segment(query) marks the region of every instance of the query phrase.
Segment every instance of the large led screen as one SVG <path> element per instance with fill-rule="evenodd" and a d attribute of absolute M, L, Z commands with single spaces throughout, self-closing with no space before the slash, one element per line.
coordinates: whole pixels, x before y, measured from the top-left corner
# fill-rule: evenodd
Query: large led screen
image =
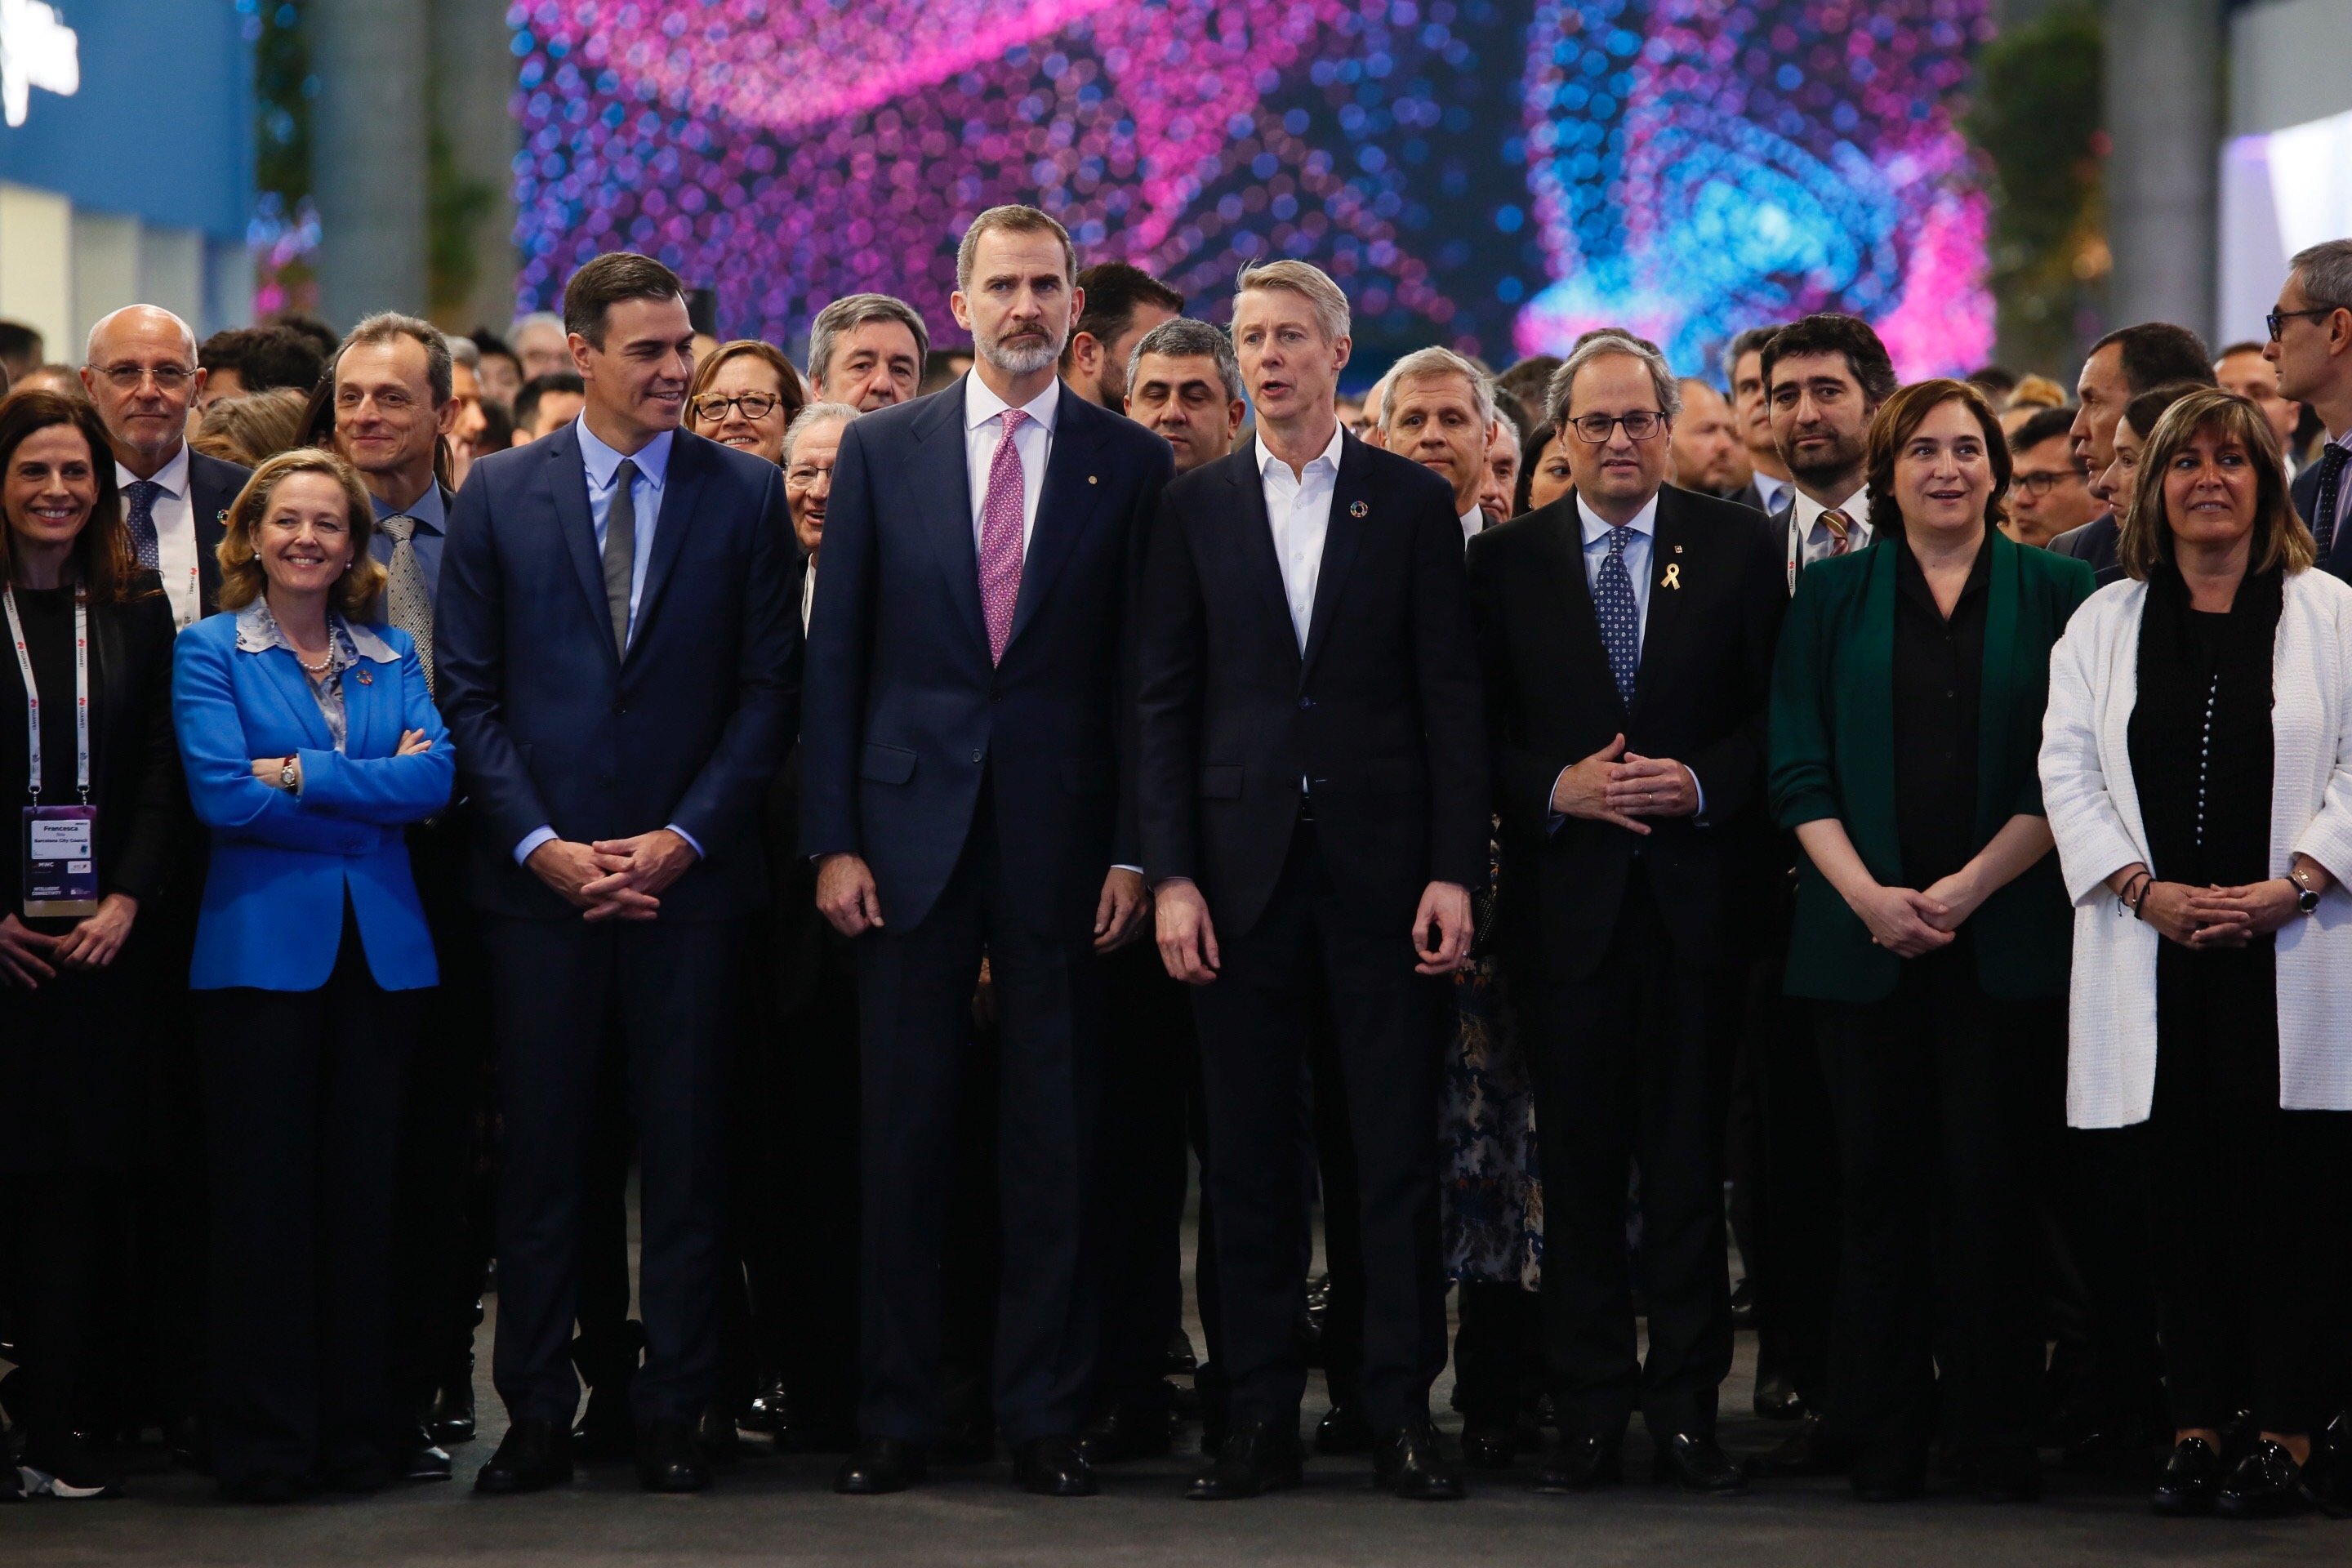
<path fill-rule="evenodd" d="M 798 343 L 815 308 L 856 289 L 904 294 L 948 335 L 954 240 L 972 214 L 999 202 L 1031 201 L 1061 217 L 1088 260 L 1128 259 L 1171 281 L 1203 316 L 1222 320 L 1234 271 L 1251 258 L 1300 256 L 1332 272 L 1354 300 L 1361 362 L 1440 341 L 1501 363 L 1604 323 L 1630 325 L 1666 345 L 1680 369 L 1702 371 L 1733 331 L 1814 309 L 1848 309 L 1874 321 L 1906 375 L 1965 370 L 1989 355 L 1993 315 L 1984 279 L 1985 208 L 1953 117 L 1990 0 L 537 0 L 512 7 L 524 150 L 517 166 L 524 302 L 551 304 L 572 267 L 603 248 L 639 247 L 716 291 L 722 331 Z"/>

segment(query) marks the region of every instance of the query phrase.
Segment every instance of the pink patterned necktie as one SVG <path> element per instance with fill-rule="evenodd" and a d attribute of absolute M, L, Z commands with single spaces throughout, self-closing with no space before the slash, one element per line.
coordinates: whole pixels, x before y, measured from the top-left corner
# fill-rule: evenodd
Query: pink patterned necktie
<path fill-rule="evenodd" d="M 978 577 L 992 664 L 1001 662 L 1009 639 L 1022 575 L 1024 477 L 1014 433 L 1027 416 L 1020 409 L 1006 409 L 1002 416 L 1002 434 L 992 457 L 982 511 L 982 530 L 978 553 Z"/>

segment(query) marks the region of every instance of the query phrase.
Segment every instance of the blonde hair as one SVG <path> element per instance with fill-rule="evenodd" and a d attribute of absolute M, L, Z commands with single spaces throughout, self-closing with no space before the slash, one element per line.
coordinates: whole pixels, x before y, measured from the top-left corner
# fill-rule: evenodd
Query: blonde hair
<path fill-rule="evenodd" d="M 2233 393 L 2208 387 L 2182 395 L 2158 418 L 2140 456 L 2129 510 L 2120 526 L 2117 560 L 2129 577 L 2145 581 L 2158 565 L 2169 565 L 2174 560 L 2173 531 L 2164 493 L 2165 475 L 2174 457 L 2199 435 L 2210 432 L 2241 445 L 2253 459 L 2257 469 L 2256 509 L 2247 568 L 2250 574 L 2281 569 L 2292 575 L 2315 564 L 2316 543 L 2294 507 L 2278 443 L 2266 416 L 2252 402 Z"/>
<path fill-rule="evenodd" d="M 1287 258 L 1244 268 L 1236 278 L 1235 298 L 1255 290 L 1276 289 L 1292 292 L 1307 299 L 1328 342 L 1335 342 L 1350 334 L 1350 310 L 1346 295 L 1328 275 L 1308 262 Z"/>
<path fill-rule="evenodd" d="M 2004 403 L 2003 411 L 2024 409 L 2058 408 L 2066 406 L 2069 400 L 2066 389 L 2055 380 L 2038 374 L 2027 374 L 2020 380 Z"/>
<path fill-rule="evenodd" d="M 298 473 L 321 473 L 335 480 L 344 493 L 352 563 L 330 591 L 330 606 L 348 617 L 364 616 L 382 591 L 388 574 L 368 550 L 374 527 L 373 506 L 355 469 L 339 457 L 320 448 L 298 448 L 266 459 L 253 474 L 230 507 L 226 531 L 215 552 L 222 574 L 217 604 L 224 612 L 241 610 L 263 595 L 268 578 L 259 560 L 256 538 L 278 488 L 287 479 Z"/>
<path fill-rule="evenodd" d="M 202 414 L 196 433 L 188 440 L 192 449 L 251 468 L 273 456 L 299 447 L 310 395 L 297 388 L 282 387 L 215 402 Z"/>

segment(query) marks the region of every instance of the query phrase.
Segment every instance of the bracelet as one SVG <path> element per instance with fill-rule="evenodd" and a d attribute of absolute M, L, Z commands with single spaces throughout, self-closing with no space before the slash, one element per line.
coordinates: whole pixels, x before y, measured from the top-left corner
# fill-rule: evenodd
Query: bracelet
<path fill-rule="evenodd" d="M 2120 897 L 2125 906 L 2130 910 L 2136 918 L 2144 920 L 2144 905 L 2147 891 L 2153 885 L 2153 874 L 2143 870 L 2128 883 Z"/>

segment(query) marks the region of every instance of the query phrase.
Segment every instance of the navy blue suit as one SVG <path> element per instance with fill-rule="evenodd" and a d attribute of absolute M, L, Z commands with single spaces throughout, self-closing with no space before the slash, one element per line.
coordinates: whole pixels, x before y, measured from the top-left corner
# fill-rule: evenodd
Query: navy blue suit
<path fill-rule="evenodd" d="M 1081 1425 L 1097 1338 L 1080 1256 L 1100 1054 L 1100 981 L 1090 948 L 1094 910 L 1110 868 L 1136 861 L 1126 752 L 1129 605 L 1150 518 L 1173 464 L 1165 441 L 1063 389 L 1003 662 L 992 665 L 982 606 L 965 436 L 966 384 L 935 395 L 865 416 L 848 427 L 836 459 L 809 639 L 809 695 L 803 725 L 802 852 L 858 854 L 873 869 L 886 926 L 860 939 L 866 1328 L 860 1431 L 926 1444 L 940 1432 L 939 1270 L 960 1071 L 970 1044 L 969 999 L 985 950 L 1003 1018 L 1001 1117 L 1004 1255 L 994 1383 L 997 1416 L 1008 1439 L 1075 1435 Z"/>
<path fill-rule="evenodd" d="M 570 1422 L 578 1386 L 566 1353 L 580 1290 L 583 1177 L 601 1050 L 617 1039 L 644 1165 L 640 1300 L 650 1347 L 631 1397 L 638 1419 L 697 1419 L 716 1375 L 726 1072 L 733 1053 L 742 931 L 768 897 L 757 810 L 793 735 L 801 651 L 796 579 L 780 469 L 681 430 L 674 436 L 625 658 L 615 650 L 580 440 L 570 427 L 476 464 L 451 513 L 437 590 L 436 653 L 440 691 L 478 832 L 469 875 L 494 964 L 504 1146 L 496 1228 L 501 1268 L 496 1384 L 515 1418 Z M 590 922 L 513 858 L 518 843 L 542 825 L 573 843 L 631 837 L 672 825 L 684 830 L 704 857 L 662 893 L 656 921 Z"/>

